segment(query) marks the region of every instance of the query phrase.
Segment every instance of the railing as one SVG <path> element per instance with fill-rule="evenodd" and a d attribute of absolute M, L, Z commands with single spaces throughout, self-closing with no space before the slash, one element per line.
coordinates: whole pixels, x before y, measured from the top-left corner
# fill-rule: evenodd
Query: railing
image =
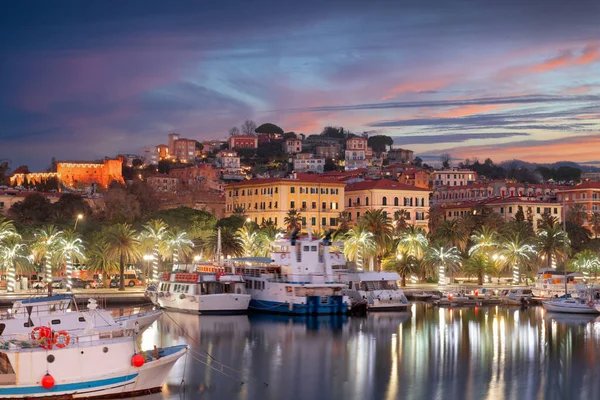
<path fill-rule="evenodd" d="M 78 347 L 82 345 L 87 346 L 92 345 L 98 342 L 102 341 L 132 337 L 136 336 L 134 329 L 119 329 L 97 331 L 91 334 L 79 335 L 68 332 L 69 342 L 64 348 Z M 6 335 L 0 336 L 0 350 L 37 349 L 35 348 L 48 349 L 58 349 L 63 348 L 55 346 L 53 338 L 42 338 L 38 340 L 34 340 L 29 337 L 24 340 L 24 334 L 16 334 L 14 335 Z"/>

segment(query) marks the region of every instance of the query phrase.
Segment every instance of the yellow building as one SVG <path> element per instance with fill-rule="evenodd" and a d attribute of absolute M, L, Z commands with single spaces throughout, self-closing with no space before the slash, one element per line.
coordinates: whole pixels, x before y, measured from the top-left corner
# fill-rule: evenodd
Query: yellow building
<path fill-rule="evenodd" d="M 279 228 L 285 228 L 284 220 L 289 210 L 296 209 L 301 213 L 303 229 L 322 230 L 333 228 L 337 228 L 339 213 L 344 210 L 344 191 L 345 183 L 340 181 L 309 174 L 296 174 L 291 178 L 277 178 L 255 179 L 227 185 L 225 189 L 226 195 L 226 211 L 228 216 L 232 215 L 238 208 L 244 209 L 246 215 L 254 222 L 258 224 L 267 221 L 271 221 Z"/>
<path fill-rule="evenodd" d="M 383 209 L 390 218 L 394 218 L 395 211 L 404 210 L 406 213 L 406 222 L 428 230 L 428 218 L 430 190 L 386 179 L 379 180 L 368 180 L 347 185 L 345 191 L 345 209 L 350 215 L 352 222 L 356 223 L 365 212 L 369 210 Z"/>

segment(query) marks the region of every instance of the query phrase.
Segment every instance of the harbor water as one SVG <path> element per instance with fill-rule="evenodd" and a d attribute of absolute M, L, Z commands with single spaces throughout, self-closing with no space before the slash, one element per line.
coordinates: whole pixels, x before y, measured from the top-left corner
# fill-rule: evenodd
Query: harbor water
<path fill-rule="evenodd" d="M 192 351 L 176 365 L 169 376 L 162 393 L 138 398 L 149 400 L 178 399 L 263 399 L 284 400 L 340 399 L 349 400 L 382 399 L 600 399 L 600 318 L 546 313 L 541 307 L 501 307 L 439 308 L 423 303 L 411 305 L 411 312 L 373 313 L 365 317 L 328 316 L 305 318 L 263 315 L 201 316 L 168 312 L 142 335 L 143 347 L 188 343 Z"/>

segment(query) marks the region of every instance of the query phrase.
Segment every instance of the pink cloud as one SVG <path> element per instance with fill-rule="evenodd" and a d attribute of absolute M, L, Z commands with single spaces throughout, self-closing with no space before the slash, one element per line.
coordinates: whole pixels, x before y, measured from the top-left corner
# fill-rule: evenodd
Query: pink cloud
<path fill-rule="evenodd" d="M 386 95 L 381 98 L 381 100 L 387 100 L 392 99 L 398 96 L 399 94 L 407 92 L 418 92 L 436 90 L 440 89 L 447 86 L 451 83 L 451 80 L 447 78 L 443 79 L 436 79 L 421 81 L 406 83 L 402 84 L 391 89 Z"/>

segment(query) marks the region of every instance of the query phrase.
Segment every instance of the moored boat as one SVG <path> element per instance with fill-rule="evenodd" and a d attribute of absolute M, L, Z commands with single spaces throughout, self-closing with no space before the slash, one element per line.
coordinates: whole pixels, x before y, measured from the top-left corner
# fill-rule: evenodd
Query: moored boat
<path fill-rule="evenodd" d="M 90 335 L 71 335 L 63 331 L 52 333 L 48 327 L 38 326 L 33 329 L 31 335 L 35 340 L 23 340 L 6 337 L 0 338 L 0 398 L 36 398 L 53 399 L 76 398 L 113 398 L 148 394 L 160 391 L 166 377 L 178 359 L 188 351 L 186 345 L 136 352 L 135 347 L 136 332 L 130 329 L 117 329 L 99 330 Z"/>
<path fill-rule="evenodd" d="M 155 290 L 147 290 L 147 295 L 155 305 L 168 310 L 206 314 L 226 314 L 247 312 L 251 297 L 247 292 L 244 278 L 238 274 L 227 274 L 220 272 L 211 273 L 189 272 L 166 272 Z"/>
<path fill-rule="evenodd" d="M 339 271 L 335 275 L 335 280 L 346 285 L 342 293 L 350 298 L 353 306 L 362 302 L 365 302 L 368 311 L 404 311 L 408 308 L 409 303 L 403 291 L 399 288 L 397 283 L 401 277 L 395 272 L 361 272 Z"/>
<path fill-rule="evenodd" d="M 597 308 L 598 304 L 592 300 L 587 301 L 582 298 L 558 298 L 550 300 L 546 300 L 542 302 L 543 307 L 549 312 L 553 312 L 575 314 L 600 314 L 600 312 Z"/>

